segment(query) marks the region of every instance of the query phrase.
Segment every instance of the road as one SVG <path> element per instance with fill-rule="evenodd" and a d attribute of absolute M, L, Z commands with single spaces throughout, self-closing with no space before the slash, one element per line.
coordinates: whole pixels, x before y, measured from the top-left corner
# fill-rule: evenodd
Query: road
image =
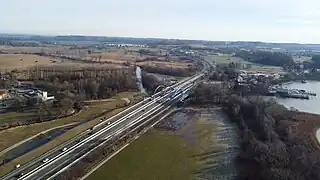
<path fill-rule="evenodd" d="M 167 88 L 161 91 L 139 103 L 104 121 L 97 125 L 91 130 L 86 131 L 82 135 L 67 142 L 57 147 L 37 158 L 23 165 L 19 168 L 12 171 L 3 177 L 0 180 L 15 179 L 38 180 L 50 177 L 52 178 L 72 165 L 91 152 L 98 146 L 112 142 L 113 140 L 121 135 L 144 125 L 152 119 L 156 115 L 171 107 L 175 103 L 186 93 L 193 87 L 195 82 L 204 76 L 203 71 L 191 77 L 186 78 L 169 88 Z M 180 89 L 180 91 L 175 91 L 176 89 Z M 43 162 L 46 158 L 47 162 Z"/>

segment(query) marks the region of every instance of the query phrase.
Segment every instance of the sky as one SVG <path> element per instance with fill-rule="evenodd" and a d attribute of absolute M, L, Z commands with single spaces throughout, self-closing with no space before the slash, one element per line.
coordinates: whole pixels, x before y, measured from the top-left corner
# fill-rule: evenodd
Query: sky
<path fill-rule="evenodd" d="M 0 0 L 1 7 L 0 28 L 0 33 L 15 33 L 49 35 L 86 35 L 109 36 L 138 37 L 152 37 L 182 39 L 189 39 L 227 41 L 255 41 L 278 42 L 320 43 L 320 0 L 192 0 L 89 0 L 9 0 Z"/>

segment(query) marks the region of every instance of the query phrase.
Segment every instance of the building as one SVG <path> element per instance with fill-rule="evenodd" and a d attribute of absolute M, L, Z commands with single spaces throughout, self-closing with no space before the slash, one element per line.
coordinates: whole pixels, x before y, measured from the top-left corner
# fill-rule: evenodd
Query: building
<path fill-rule="evenodd" d="M 45 91 L 43 91 L 29 85 L 22 85 L 15 87 L 8 91 L 11 93 L 12 97 L 18 99 L 22 101 L 35 100 L 38 102 L 43 101 L 54 100 L 54 96 L 48 96 L 48 93 Z"/>

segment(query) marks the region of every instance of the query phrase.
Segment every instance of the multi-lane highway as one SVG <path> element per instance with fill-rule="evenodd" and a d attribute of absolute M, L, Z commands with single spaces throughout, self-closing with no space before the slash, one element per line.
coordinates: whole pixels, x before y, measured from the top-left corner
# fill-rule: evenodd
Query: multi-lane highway
<path fill-rule="evenodd" d="M 134 130 L 148 123 L 151 119 L 170 107 L 190 91 L 190 90 L 199 79 L 203 77 L 205 73 L 201 72 L 191 77 L 185 79 L 170 87 L 166 88 L 150 97 L 130 107 L 118 114 L 108 119 L 102 121 L 102 122 L 91 129 L 83 133 L 79 136 L 61 145 L 26 164 L 25 164 L 2 177 L 1 180 L 14 179 L 38 180 L 41 179 L 52 179 L 72 165 L 87 155 L 100 145 L 106 144 L 112 142 L 116 138 L 124 134 Z"/>

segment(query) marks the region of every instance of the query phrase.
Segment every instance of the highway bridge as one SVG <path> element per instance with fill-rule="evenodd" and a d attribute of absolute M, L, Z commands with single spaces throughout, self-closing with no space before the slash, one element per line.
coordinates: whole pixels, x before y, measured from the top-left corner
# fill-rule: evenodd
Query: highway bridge
<path fill-rule="evenodd" d="M 152 96 L 128 108 L 116 115 L 102 122 L 91 129 L 53 149 L 28 163 L 20 166 L 22 167 L 14 169 L 9 173 L 1 178 L 1 180 L 15 179 L 22 180 L 30 180 L 53 179 L 93 151 L 100 146 L 105 145 L 113 141 L 117 138 L 126 134 L 131 133 L 142 127 L 147 126 L 151 120 L 169 110 L 170 108 L 186 98 L 188 94 L 199 80 L 204 77 L 206 72 L 202 71 L 191 77 L 186 78 L 182 80 L 170 87 L 164 88 Z"/>

